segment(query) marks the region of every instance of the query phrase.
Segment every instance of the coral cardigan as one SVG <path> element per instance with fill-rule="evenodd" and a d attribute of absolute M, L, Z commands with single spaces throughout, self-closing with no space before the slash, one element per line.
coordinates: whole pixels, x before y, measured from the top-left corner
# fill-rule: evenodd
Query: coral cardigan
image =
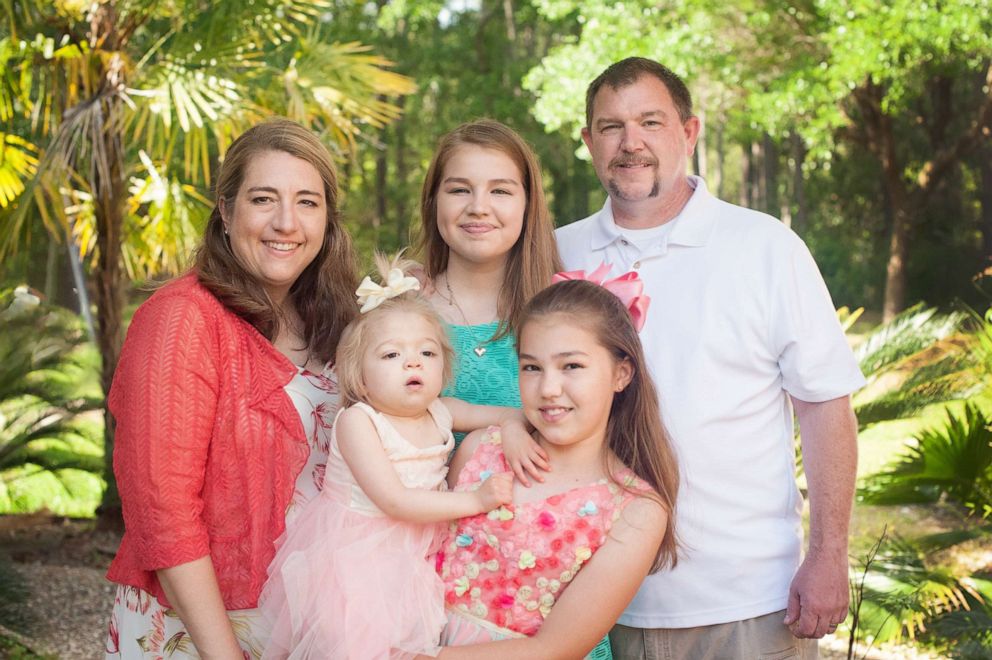
<path fill-rule="evenodd" d="M 123 507 L 125 535 L 106 577 L 113 582 L 145 589 L 169 607 L 155 571 L 210 555 L 226 609 L 255 608 L 278 537 L 283 531 L 296 477 L 306 463 L 309 451 L 300 417 L 283 387 L 295 376 L 296 367 L 250 325 L 225 307 L 190 274 L 163 287 L 138 309 L 129 328 L 109 397 L 109 407 L 117 421 L 114 468 Z"/>

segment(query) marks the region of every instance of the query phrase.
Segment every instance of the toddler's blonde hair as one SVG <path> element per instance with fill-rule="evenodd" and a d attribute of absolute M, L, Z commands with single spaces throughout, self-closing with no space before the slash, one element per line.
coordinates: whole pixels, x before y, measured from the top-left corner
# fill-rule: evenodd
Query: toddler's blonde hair
<path fill-rule="evenodd" d="M 344 330 L 338 344 L 335 361 L 342 406 L 349 406 L 359 402 L 369 403 L 361 368 L 362 358 L 368 347 L 370 331 L 376 322 L 388 314 L 398 312 L 418 314 L 427 321 L 435 330 L 443 361 L 442 387 L 448 383 L 452 374 L 454 354 L 444 322 L 426 298 L 417 289 L 386 300 L 375 308 L 358 316 Z M 423 268 L 417 262 L 403 258 L 402 251 L 391 259 L 376 251 L 374 256 L 380 282 L 385 282 L 390 270 L 398 267 L 405 276 Z"/>

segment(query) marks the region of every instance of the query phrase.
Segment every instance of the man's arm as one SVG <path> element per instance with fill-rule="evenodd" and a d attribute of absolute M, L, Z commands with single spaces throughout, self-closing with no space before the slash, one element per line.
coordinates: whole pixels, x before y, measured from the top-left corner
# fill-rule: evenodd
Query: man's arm
<path fill-rule="evenodd" d="M 807 553 L 791 584 L 788 606 L 785 622 L 797 638 L 819 638 L 831 631 L 847 617 L 849 599 L 848 576 L 848 531 L 855 485 L 857 461 L 857 424 L 848 395 L 836 399 L 815 403 L 792 399 L 799 422 L 803 457 L 810 504 L 810 529 Z"/>

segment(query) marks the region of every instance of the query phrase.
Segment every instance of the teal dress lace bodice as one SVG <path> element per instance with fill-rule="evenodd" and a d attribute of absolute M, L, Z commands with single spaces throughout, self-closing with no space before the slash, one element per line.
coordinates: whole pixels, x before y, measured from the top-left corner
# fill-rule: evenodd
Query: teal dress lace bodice
<path fill-rule="evenodd" d="M 521 404 L 518 383 L 518 363 L 514 335 L 506 335 L 495 341 L 490 341 L 498 327 L 498 322 L 476 325 L 446 325 L 455 354 L 452 379 L 441 395 L 457 398 L 474 404 L 504 406 L 520 408 Z M 456 443 L 460 443 L 465 434 L 455 433 Z"/>

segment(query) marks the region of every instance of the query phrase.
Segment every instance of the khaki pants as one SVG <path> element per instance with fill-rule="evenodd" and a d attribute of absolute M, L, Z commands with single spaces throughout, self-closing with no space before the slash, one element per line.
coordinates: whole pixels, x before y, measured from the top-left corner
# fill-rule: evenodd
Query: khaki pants
<path fill-rule="evenodd" d="M 797 639 L 782 622 L 785 615 L 785 610 L 743 621 L 681 629 L 647 629 L 633 628 L 618 624 L 613 627 L 610 636 L 615 660 L 814 660 L 818 659 L 817 640 Z"/>

